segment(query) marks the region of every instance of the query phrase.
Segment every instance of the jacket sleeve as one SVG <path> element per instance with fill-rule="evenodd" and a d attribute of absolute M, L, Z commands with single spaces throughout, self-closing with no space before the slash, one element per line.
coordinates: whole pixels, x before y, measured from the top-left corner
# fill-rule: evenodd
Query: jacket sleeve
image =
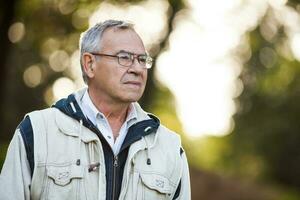
<path fill-rule="evenodd" d="M 185 152 L 183 152 L 181 156 L 182 157 L 183 167 L 182 175 L 181 180 L 181 184 L 180 193 L 178 197 L 176 200 L 189 200 L 191 199 L 191 195 L 190 180 L 189 169 L 187 160 Z"/>
<path fill-rule="evenodd" d="M 24 143 L 19 129 L 17 129 L 9 146 L 6 157 L 0 176 L 0 199 L 11 200 L 17 199 L 20 200 L 30 200 L 30 185 L 31 181 L 30 168 L 27 158 Z"/>

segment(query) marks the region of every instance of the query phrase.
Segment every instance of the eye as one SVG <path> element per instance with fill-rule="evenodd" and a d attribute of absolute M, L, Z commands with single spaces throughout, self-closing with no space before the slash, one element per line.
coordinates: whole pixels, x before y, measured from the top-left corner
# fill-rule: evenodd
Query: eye
<path fill-rule="evenodd" d="M 146 63 L 147 59 L 148 56 L 144 55 L 141 55 L 138 57 L 139 63 L 144 64 Z"/>
<path fill-rule="evenodd" d="M 126 60 L 131 60 L 131 55 L 128 53 L 120 53 L 117 55 L 119 59 Z"/>

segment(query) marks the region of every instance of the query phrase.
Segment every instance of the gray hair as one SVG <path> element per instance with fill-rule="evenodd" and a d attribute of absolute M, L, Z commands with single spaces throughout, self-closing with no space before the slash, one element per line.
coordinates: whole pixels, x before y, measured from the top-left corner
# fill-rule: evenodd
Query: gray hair
<path fill-rule="evenodd" d="M 85 32 L 81 33 L 79 44 L 80 52 L 80 63 L 82 72 L 82 76 L 85 83 L 87 84 L 88 80 L 87 74 L 86 74 L 84 70 L 82 57 L 85 52 L 95 52 L 100 51 L 101 46 L 100 42 L 103 34 L 105 30 L 111 27 L 115 27 L 119 29 L 133 29 L 133 24 L 125 21 L 113 20 L 107 20 L 101 23 L 98 23 L 91 27 L 87 30 Z"/>

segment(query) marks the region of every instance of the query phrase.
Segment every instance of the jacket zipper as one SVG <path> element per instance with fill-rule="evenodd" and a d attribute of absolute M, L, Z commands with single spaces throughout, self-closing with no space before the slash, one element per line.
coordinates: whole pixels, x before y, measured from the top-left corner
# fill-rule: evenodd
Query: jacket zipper
<path fill-rule="evenodd" d="M 116 169 L 118 166 L 118 156 L 114 156 L 113 165 L 113 187 L 112 196 L 112 200 L 115 200 L 116 184 Z"/>
<path fill-rule="evenodd" d="M 118 166 L 118 158 L 117 154 L 116 157 L 113 152 L 112 148 L 110 148 L 111 150 L 111 152 L 114 156 L 113 161 L 112 165 L 113 163 L 113 187 L 112 196 L 112 200 L 115 200 L 116 184 L 116 169 Z M 109 147 L 110 145 L 103 136 L 102 134 L 97 127 L 92 124 L 92 126 L 91 126 L 94 132 L 98 133 L 98 137 L 103 139 L 104 143 L 105 141 L 107 145 L 108 144 Z M 102 141 L 101 139 L 99 140 Z"/>

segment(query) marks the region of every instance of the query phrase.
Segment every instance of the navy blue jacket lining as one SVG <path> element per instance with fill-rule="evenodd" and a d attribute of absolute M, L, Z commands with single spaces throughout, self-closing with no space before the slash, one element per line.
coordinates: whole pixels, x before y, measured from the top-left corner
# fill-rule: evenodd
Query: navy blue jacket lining
<path fill-rule="evenodd" d="M 31 122 L 29 117 L 27 115 L 25 118 L 18 126 L 19 129 L 23 140 L 26 151 L 27 160 L 28 160 L 30 168 L 31 176 L 33 175 L 34 163 L 34 143 L 33 132 Z"/>

